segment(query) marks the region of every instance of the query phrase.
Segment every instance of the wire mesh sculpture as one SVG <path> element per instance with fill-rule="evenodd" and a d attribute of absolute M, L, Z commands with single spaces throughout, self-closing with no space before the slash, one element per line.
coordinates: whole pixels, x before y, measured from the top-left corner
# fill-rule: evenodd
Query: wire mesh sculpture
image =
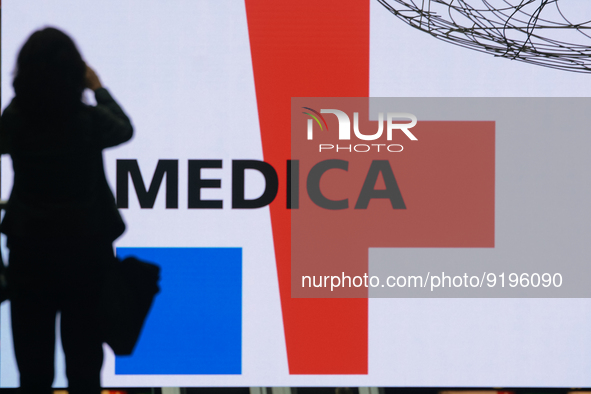
<path fill-rule="evenodd" d="M 583 73 L 591 73 L 591 1 L 553 0 L 377 0 L 397 17 L 409 25 L 446 42 L 497 56 L 557 69 Z"/>

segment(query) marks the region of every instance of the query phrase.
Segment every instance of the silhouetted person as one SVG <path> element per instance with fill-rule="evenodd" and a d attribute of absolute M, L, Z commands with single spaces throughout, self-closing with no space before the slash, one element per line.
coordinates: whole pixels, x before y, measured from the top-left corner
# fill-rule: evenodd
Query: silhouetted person
<path fill-rule="evenodd" d="M 54 373 L 55 322 L 57 313 L 61 312 L 61 338 L 65 355 L 70 394 L 100 394 L 100 372 L 103 356 L 97 309 L 104 265 L 113 259 L 112 242 L 123 233 L 125 228 L 104 175 L 102 150 L 123 143 L 132 137 L 133 130 L 129 119 L 100 82 L 95 72 L 86 65 L 72 40 L 65 33 L 53 28 L 46 28 L 32 34 L 19 53 L 14 81 L 15 98 L 2 114 L 0 134 L 0 153 L 11 154 L 14 171 L 13 187 L 0 230 L 6 234 L 10 251 L 8 278 L 10 289 L 12 325 L 15 355 L 20 373 L 21 393 L 50 394 Z M 85 87 L 95 91 L 97 106 L 87 106 L 80 101 Z"/>

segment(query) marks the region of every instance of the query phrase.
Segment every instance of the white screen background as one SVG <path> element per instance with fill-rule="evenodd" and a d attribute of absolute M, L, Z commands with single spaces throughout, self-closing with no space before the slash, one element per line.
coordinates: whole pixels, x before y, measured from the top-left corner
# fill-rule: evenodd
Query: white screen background
<path fill-rule="evenodd" d="M 104 386 L 339 385 L 362 386 L 591 386 L 591 301 L 586 299 L 369 299 L 369 374 L 365 376 L 290 376 L 288 372 L 268 208 L 239 213 L 230 209 L 230 159 L 244 158 L 263 160 L 244 4 L 238 1 L 78 0 L 30 1 L 4 0 L 2 14 L 2 109 L 12 97 L 11 73 L 19 48 L 32 31 L 47 25 L 60 27 L 74 37 L 84 56 L 131 117 L 137 133 L 131 143 L 105 152 L 106 172 L 113 186 L 116 158 L 137 158 L 147 178 L 159 159 L 179 159 L 179 210 L 165 210 L 161 193 L 153 210 L 140 210 L 133 195 L 124 215 L 129 227 L 117 246 L 244 246 L 243 313 L 243 375 L 232 376 L 115 376 L 113 355 L 107 350 L 103 372 Z M 432 96 L 585 97 L 591 90 L 590 75 L 563 72 L 498 58 L 443 43 L 402 23 L 377 2 L 371 1 L 370 96 Z M 222 189 L 209 191 L 205 198 L 224 198 L 225 210 L 190 212 L 186 208 L 186 160 L 190 158 L 224 159 L 224 169 L 206 171 L 204 175 L 222 179 Z M 0 386 L 16 387 L 18 376 L 11 349 L 8 305 L 1 305 L 1 327 Z M 5 156 L 2 161 L 2 198 L 7 198 L 11 183 L 10 160 Z M 57 387 L 64 386 L 63 355 L 58 352 Z M 249 197 L 261 192 L 261 180 L 253 176 Z M 206 230 L 202 223 L 215 223 L 217 231 Z M 575 1 L 583 11 L 590 8 L 583 0 Z"/>

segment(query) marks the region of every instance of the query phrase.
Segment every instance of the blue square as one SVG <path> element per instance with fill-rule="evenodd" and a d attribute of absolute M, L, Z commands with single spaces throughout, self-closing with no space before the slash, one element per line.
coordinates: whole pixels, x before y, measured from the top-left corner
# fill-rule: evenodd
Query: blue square
<path fill-rule="evenodd" d="M 115 374 L 241 374 L 242 308 L 242 248 L 117 248 L 117 256 L 121 259 L 131 256 L 153 263 L 161 267 L 160 292 L 156 296 L 133 354 L 129 356 L 116 356 Z"/>

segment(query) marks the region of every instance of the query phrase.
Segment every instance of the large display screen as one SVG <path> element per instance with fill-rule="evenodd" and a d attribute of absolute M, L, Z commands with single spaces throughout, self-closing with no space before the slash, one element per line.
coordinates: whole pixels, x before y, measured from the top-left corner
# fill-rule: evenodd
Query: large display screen
<path fill-rule="evenodd" d="M 189 0 L 4 1 L 2 5 L 2 109 L 13 99 L 12 79 L 18 50 L 32 32 L 49 25 L 71 34 L 82 54 L 132 120 L 135 136 L 126 144 L 104 151 L 106 174 L 128 229 L 114 244 L 118 257 L 135 256 L 161 266 L 161 287 L 132 356 L 116 356 L 106 344 L 101 383 L 106 387 L 175 386 L 320 386 L 591 387 L 591 207 L 590 170 L 591 76 L 516 61 L 452 45 L 407 25 L 378 2 Z M 18 387 L 18 373 L 12 347 L 9 301 L 0 307 L 0 388 Z M 13 180 L 10 156 L 2 156 L 2 199 L 8 199 Z M 67 387 L 63 355 L 58 339 L 55 387 Z M 575 0 L 567 11 L 585 21 L 591 20 L 591 6 Z M 83 99 L 92 106 L 94 97 L 87 91 Z"/>

